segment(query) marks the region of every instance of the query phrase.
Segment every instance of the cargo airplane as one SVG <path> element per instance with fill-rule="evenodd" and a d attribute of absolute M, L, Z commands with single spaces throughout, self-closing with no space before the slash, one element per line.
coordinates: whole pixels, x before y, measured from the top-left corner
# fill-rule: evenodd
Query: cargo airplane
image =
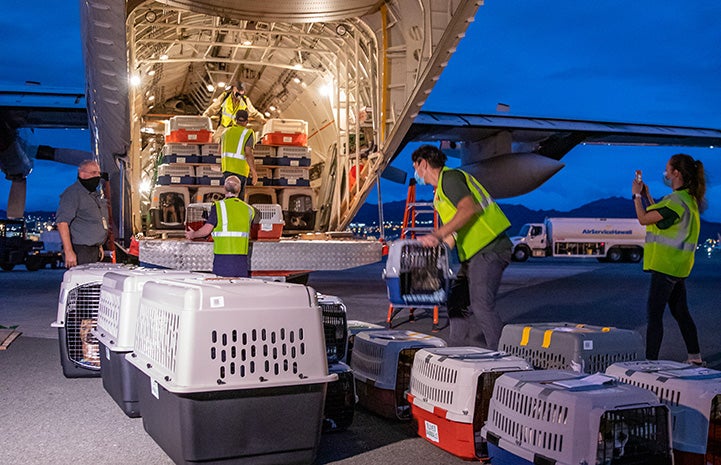
<path fill-rule="evenodd" d="M 344 230 L 381 175 L 405 182 L 405 173 L 389 165 L 408 142 L 439 142 L 498 198 L 518 196 L 535 189 L 563 167 L 562 157 L 580 143 L 688 146 L 721 146 L 721 131 L 713 129 L 494 115 L 454 114 L 421 110 L 483 1 L 391 0 L 343 0 L 308 2 L 297 0 L 236 1 L 220 0 L 131 0 L 126 2 L 87 0 L 81 2 L 81 24 L 87 87 L 65 110 L 77 109 L 79 121 L 65 120 L 65 127 L 88 124 L 93 154 L 110 177 L 116 238 L 125 240 L 148 227 L 143 221 L 152 205 L 150 193 L 161 153 L 167 120 L 176 115 L 199 115 L 218 97 L 229 82 L 244 81 L 247 95 L 266 119 L 294 119 L 308 122 L 307 145 L 311 149 L 310 186 L 317 215 L 308 231 L 321 232 Z M 21 118 L 4 104 L 0 117 L 3 128 L 0 160 L 4 174 L 19 186 L 11 191 L 13 210 L 22 212 L 24 196 L 22 186 L 32 154 L 24 152 L 17 128 L 32 127 L 31 118 Z M 354 166 L 361 174 L 352 186 L 348 176 Z M 261 120 L 254 127 L 261 133 Z M 366 163 L 362 152 L 370 152 Z M 56 151 L 51 158 L 62 158 Z"/>

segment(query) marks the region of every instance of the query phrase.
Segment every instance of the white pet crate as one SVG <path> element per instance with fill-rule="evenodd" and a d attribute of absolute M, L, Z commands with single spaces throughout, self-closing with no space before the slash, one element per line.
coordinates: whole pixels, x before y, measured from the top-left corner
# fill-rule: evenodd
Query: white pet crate
<path fill-rule="evenodd" d="M 721 464 L 721 371 L 670 361 L 644 361 L 615 363 L 607 368 L 606 373 L 617 378 L 621 381 L 649 390 L 658 396 L 670 409 L 673 420 L 673 442 L 675 465 Z"/>
<path fill-rule="evenodd" d="M 214 164 L 209 164 L 205 165 L 199 165 L 195 167 L 196 184 L 214 186 L 223 186 L 224 182 L 224 177 L 220 165 Z"/>
<path fill-rule="evenodd" d="M 171 163 L 196 163 L 200 160 L 199 156 L 198 145 L 194 144 L 169 143 L 164 145 L 162 149 L 162 163 L 166 164 Z"/>
<path fill-rule="evenodd" d="M 220 164 L 221 158 L 220 144 L 214 143 L 210 144 L 204 144 L 200 146 L 200 162 L 206 164 Z"/>
<path fill-rule="evenodd" d="M 100 289 L 104 275 L 108 272 L 131 268 L 123 265 L 106 263 L 95 263 L 76 266 L 66 271 L 63 276 L 63 280 L 60 287 L 56 321 L 50 325 L 58 329 L 60 356 L 63 373 L 67 378 L 88 377 L 100 377 L 100 354 L 98 342 L 92 332 L 96 328 L 100 301 Z"/>
<path fill-rule="evenodd" d="M 145 283 L 169 278 L 180 279 L 204 279 L 215 275 L 176 270 L 140 269 L 108 271 L 103 277 L 100 293 L 100 300 L 97 321 L 97 328 L 92 332 L 99 344 L 101 373 L 104 388 L 127 415 L 131 417 L 140 416 L 137 392 L 132 369 L 125 356 L 133 349 L 137 316 L 142 290 Z"/>
<path fill-rule="evenodd" d="M 303 120 L 287 119 L 270 119 L 263 125 L 263 134 L 262 139 L 264 144 L 271 145 L 289 145 L 306 146 L 307 142 L 308 122 Z"/>
<path fill-rule="evenodd" d="M 196 183 L 195 167 L 187 164 L 174 163 L 172 164 L 164 164 L 158 166 L 157 177 L 157 184 L 163 186 L 178 184 L 192 185 Z"/>
<path fill-rule="evenodd" d="M 256 171 L 258 178 L 257 183 L 253 184 L 255 186 L 270 186 L 274 185 L 273 176 L 273 168 L 272 167 L 256 165 Z"/>
<path fill-rule="evenodd" d="M 287 187 L 288 186 L 310 186 L 309 176 L 309 172 L 308 168 L 285 166 L 280 166 L 275 168 L 275 172 L 273 175 L 273 184 L 279 186 Z"/>
<path fill-rule="evenodd" d="M 172 282 L 149 282 L 144 285 L 138 316 L 134 352 L 126 357 L 139 371 L 139 400 L 145 429 L 176 463 L 206 462 L 283 464 L 313 462 L 319 442 L 326 385 L 338 377 L 328 374 L 320 311 L 314 290 L 305 286 L 248 279 L 222 279 L 204 283 Z"/>
<path fill-rule="evenodd" d="M 347 314 L 346 307 L 340 297 L 318 294 L 317 299 L 322 312 L 322 316 L 327 356 L 329 363 L 338 362 L 344 358 L 347 345 Z"/>
<path fill-rule="evenodd" d="M 446 343 L 442 339 L 417 332 L 401 330 L 363 331 L 356 336 L 351 364 L 356 380 L 356 387 L 359 398 L 359 404 L 379 415 L 389 418 L 410 419 L 410 406 L 405 397 L 405 392 L 409 387 L 411 372 L 415 353 L 422 348 L 435 347 L 445 347 Z"/>
<path fill-rule="evenodd" d="M 452 454 L 467 460 L 472 460 L 488 456 L 485 443 L 480 437 L 481 428 L 486 420 L 494 384 L 497 378 L 508 371 L 530 370 L 531 366 L 522 358 L 503 353 L 475 347 L 422 348 L 415 355 L 407 399 L 411 405 L 412 414 L 418 425 L 418 434 L 428 441 Z"/>
<path fill-rule="evenodd" d="M 286 145 L 277 147 L 275 156 L 277 165 L 291 167 L 309 167 L 311 164 L 311 151 L 308 147 Z"/>
<path fill-rule="evenodd" d="M 641 335 L 637 332 L 632 330 L 564 322 L 552 323 L 511 324 L 504 326 L 499 342 L 499 350 L 525 358 L 537 369 L 560 369 L 583 373 L 603 372 L 609 365 L 619 362 L 640 360 L 644 358 L 645 347 Z"/>
<path fill-rule="evenodd" d="M 165 133 L 165 139 L 166 143 L 212 143 L 212 124 L 209 117 L 197 116 L 188 116 L 182 115 L 176 116 L 170 118 L 166 126 Z"/>
<path fill-rule="evenodd" d="M 253 153 L 254 163 L 256 166 L 261 165 L 278 165 L 275 159 L 276 155 L 276 147 L 270 145 L 256 144 L 253 149 Z"/>
<path fill-rule="evenodd" d="M 507 372 L 496 380 L 486 422 L 480 433 L 487 443 L 493 465 L 521 464 L 525 465 L 538 464 L 577 465 L 581 464 L 614 465 L 628 464 L 639 465 L 672 465 L 670 416 L 668 409 L 650 391 L 618 382 L 614 378 L 601 374 L 587 375 L 555 370 Z"/>
<path fill-rule="evenodd" d="M 384 275 L 387 287 L 389 300 L 392 305 L 418 308 L 429 307 L 445 303 L 453 274 L 449 264 L 448 250 L 444 243 L 435 247 L 424 247 L 416 239 L 403 239 L 392 242 L 389 249 Z"/>

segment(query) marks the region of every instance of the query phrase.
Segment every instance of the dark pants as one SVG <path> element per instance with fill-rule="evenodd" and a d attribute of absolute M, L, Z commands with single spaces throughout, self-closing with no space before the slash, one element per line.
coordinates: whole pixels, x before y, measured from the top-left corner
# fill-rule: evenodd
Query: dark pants
<path fill-rule="evenodd" d="M 667 303 L 672 315 L 676 320 L 678 324 L 687 349 L 688 354 L 699 354 L 700 350 L 696 326 L 689 312 L 687 301 L 687 295 L 685 283 L 685 278 L 674 277 L 655 271 L 651 271 L 651 284 L 647 304 L 646 358 L 650 360 L 658 360 L 660 348 L 663 337 L 663 316 Z"/>
<path fill-rule="evenodd" d="M 73 244 L 72 246 L 77 258 L 77 264 L 79 265 L 99 262 L 101 260 L 100 251 L 100 246 L 96 245 L 94 246 L 90 246 Z"/>
<path fill-rule="evenodd" d="M 245 200 L 245 189 L 247 182 L 248 177 L 239 174 L 227 171 L 223 171 L 223 181 L 225 181 L 228 177 L 233 175 L 238 177 L 240 181 L 241 185 L 240 192 L 237 197 L 242 200 Z"/>
<path fill-rule="evenodd" d="M 478 253 L 467 261 L 462 263 L 458 275 L 458 282 L 451 291 L 448 308 L 449 312 L 450 330 L 448 346 L 474 346 L 497 350 L 503 324 L 495 308 L 495 302 L 503 272 L 510 262 L 510 250 L 501 253 L 497 252 Z M 467 301 L 467 308 L 462 308 Z"/>

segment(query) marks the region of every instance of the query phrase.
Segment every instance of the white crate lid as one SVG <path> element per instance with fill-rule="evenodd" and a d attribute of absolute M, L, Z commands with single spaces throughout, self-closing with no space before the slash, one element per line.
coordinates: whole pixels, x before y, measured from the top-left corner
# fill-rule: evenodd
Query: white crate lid
<path fill-rule="evenodd" d="M 491 372 L 499 373 L 533 369 L 524 359 L 501 352 L 475 347 L 445 347 L 443 348 L 425 348 L 416 352 L 412 371 L 409 391 L 413 398 L 413 404 L 431 413 L 438 407 L 446 411 L 445 418 L 452 421 L 472 424 L 475 407 L 478 378 L 482 373 Z M 489 401 L 492 393 L 488 392 Z"/>
<path fill-rule="evenodd" d="M 662 402 L 669 406 L 674 419 L 673 424 L 673 434 L 674 448 L 692 453 L 705 454 L 707 447 L 709 423 L 713 402 L 716 397 L 721 395 L 721 371 L 668 360 L 645 360 L 641 361 L 615 363 L 607 368 L 606 373 L 617 378 L 623 382 L 646 389 L 657 395 Z"/>
<path fill-rule="evenodd" d="M 65 271 L 60 289 L 56 321 L 51 323 L 51 327 L 64 327 L 67 304 L 67 299 L 69 292 L 79 286 L 89 284 L 101 285 L 104 275 L 110 271 L 115 271 L 123 269 L 131 269 L 132 267 L 127 265 L 107 263 L 100 262 L 91 264 L 79 265 Z"/>
<path fill-rule="evenodd" d="M 373 380 L 376 386 L 382 389 L 394 389 L 399 356 L 401 351 L 407 349 L 418 349 L 426 347 L 446 347 L 446 342 L 440 338 L 417 332 L 404 330 L 376 330 L 359 332 L 356 336 L 351 361 L 351 366 L 357 379 L 364 381 Z"/>
<path fill-rule="evenodd" d="M 284 222 L 281 207 L 279 204 L 253 204 L 252 206 L 257 209 L 260 213 L 260 220 L 261 224 L 283 224 Z"/>
<path fill-rule="evenodd" d="M 585 375 L 560 370 L 513 371 L 503 375 L 496 381 L 489 409 L 488 418 L 480 433 L 487 441 L 490 434 L 497 438 L 499 447 L 533 463 L 535 454 L 550 458 L 561 464 L 596 463 L 601 418 L 605 413 L 649 407 L 669 412 L 651 392 L 631 385 L 620 383 L 614 378 L 603 374 Z M 670 416 L 666 412 L 667 430 L 670 436 Z M 671 445 L 667 436 L 659 439 L 668 441 L 667 448 Z"/>
<path fill-rule="evenodd" d="M 161 281 L 168 278 L 177 279 L 200 280 L 216 276 L 209 273 L 198 273 L 179 270 L 138 268 L 126 270 L 110 271 L 103 276 L 100 292 L 100 303 L 98 311 L 97 327 L 94 331 L 95 337 L 111 351 L 122 352 L 131 351 L 133 347 L 137 316 L 142 291 L 144 284 L 150 281 Z"/>
<path fill-rule="evenodd" d="M 133 352 L 125 358 L 169 392 L 182 393 L 314 384 L 332 381 L 336 375 L 328 375 L 321 317 L 314 290 L 305 286 L 248 279 L 219 279 L 191 283 L 168 279 L 161 282 L 148 282 L 143 289 Z"/>

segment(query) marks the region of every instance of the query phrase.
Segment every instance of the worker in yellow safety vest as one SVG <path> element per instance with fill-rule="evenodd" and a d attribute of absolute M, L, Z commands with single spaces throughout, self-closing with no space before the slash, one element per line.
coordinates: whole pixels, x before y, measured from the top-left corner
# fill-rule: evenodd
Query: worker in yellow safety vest
<path fill-rule="evenodd" d="M 221 168 L 225 178 L 231 175 L 237 176 L 241 180 L 241 185 L 239 197 L 244 199 L 245 191 L 245 187 L 250 175 L 252 185 L 256 184 L 258 180 L 253 153 L 255 135 L 253 130 L 247 126 L 248 120 L 248 113 L 244 110 L 240 110 L 235 114 L 236 124 L 225 131 L 221 139 Z"/>
<path fill-rule="evenodd" d="M 510 222 L 486 190 L 475 178 L 464 171 L 445 167 L 446 155 L 435 146 L 423 145 L 413 152 L 412 157 L 416 180 L 419 185 L 430 184 L 435 188 L 434 206 L 443 224 L 431 233 L 417 239 L 426 247 L 434 247 L 444 242 L 456 245 L 461 266 L 448 300 L 450 327 L 449 346 L 477 346 L 497 350 L 503 323 L 495 309 L 495 300 L 503 272 L 511 261 L 511 242 L 505 232 L 510 226 Z"/>
<path fill-rule="evenodd" d="M 663 334 L 663 315 L 667 304 L 678 324 L 688 352 L 687 363 L 702 365 L 697 328 L 688 308 L 685 280 L 690 274 L 694 263 L 695 252 L 700 232 L 700 210 L 705 204 L 706 181 L 702 162 L 684 154 L 674 154 L 667 163 L 663 181 L 674 191 L 655 203 L 647 185 L 641 180 L 639 170 L 632 184 L 632 195 L 635 211 L 640 223 L 646 226 L 646 241 L 644 251 L 644 271 L 651 271 L 651 282 L 647 305 L 646 359 L 658 360 Z M 650 204 L 644 208 L 644 199 Z"/>
<path fill-rule="evenodd" d="M 263 114 L 254 107 L 250 99 L 245 94 L 247 88 L 244 82 L 236 81 L 230 85 L 226 89 L 218 98 L 214 99 L 212 104 L 203 112 L 203 116 L 214 118 L 220 112 L 220 119 L 218 127 L 213 136 L 215 141 L 219 141 L 223 133 L 226 129 L 235 125 L 235 115 L 239 110 L 243 110 L 247 111 L 250 118 L 252 118 L 262 124 L 266 121 Z"/>
<path fill-rule="evenodd" d="M 218 276 L 229 277 L 249 277 L 250 273 L 248 258 L 251 224 L 259 222 L 260 216 L 256 210 L 238 197 L 240 190 L 241 182 L 237 176 L 229 176 L 224 183 L 226 194 L 225 199 L 214 202 L 205 224 L 197 230 L 188 230 L 185 234 L 186 238 L 191 240 L 206 237 L 212 233 L 214 248 L 213 273 Z"/>

